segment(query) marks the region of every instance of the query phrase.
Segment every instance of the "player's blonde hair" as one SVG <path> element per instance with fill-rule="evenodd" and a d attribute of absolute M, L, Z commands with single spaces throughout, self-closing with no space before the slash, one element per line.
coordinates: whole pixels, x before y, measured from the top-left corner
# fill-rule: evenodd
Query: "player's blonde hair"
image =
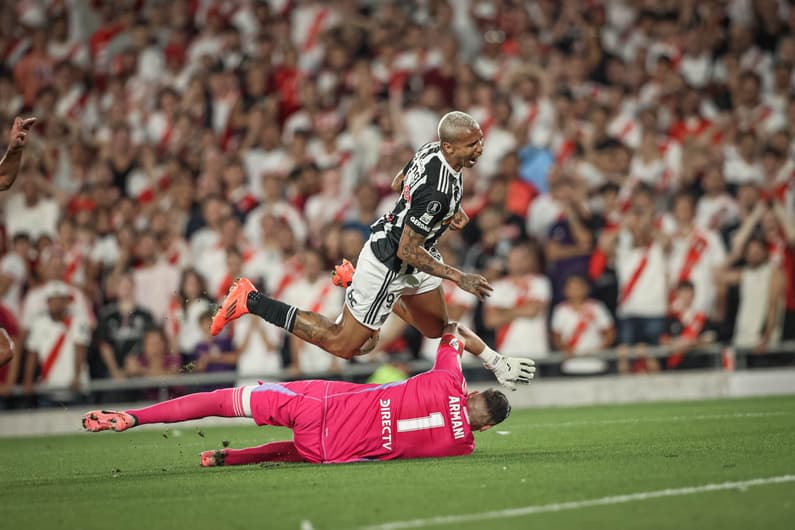
<path fill-rule="evenodd" d="M 463 134 L 479 127 L 477 121 L 469 114 L 459 111 L 451 111 L 444 115 L 440 120 L 437 129 L 438 136 L 441 142 L 455 142 Z"/>

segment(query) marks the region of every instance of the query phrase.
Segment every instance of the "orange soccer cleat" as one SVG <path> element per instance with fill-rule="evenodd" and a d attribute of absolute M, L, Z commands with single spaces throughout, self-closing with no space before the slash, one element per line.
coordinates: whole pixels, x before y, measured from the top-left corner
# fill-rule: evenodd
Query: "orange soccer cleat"
<path fill-rule="evenodd" d="M 249 293 L 256 291 L 254 285 L 246 278 L 241 277 L 236 279 L 232 284 L 226 296 L 221 305 L 217 308 L 212 320 L 210 330 L 213 336 L 218 335 L 227 324 L 232 321 L 249 312 L 247 306 L 247 299 Z"/>
<path fill-rule="evenodd" d="M 349 260 L 343 258 L 341 265 L 336 265 L 332 274 L 332 283 L 337 286 L 346 288 L 351 285 L 353 275 L 355 271 L 355 268 Z"/>
<path fill-rule="evenodd" d="M 137 422 L 134 416 L 125 412 L 99 410 L 95 410 L 85 414 L 82 419 L 82 424 L 85 429 L 91 432 L 97 432 L 107 430 L 113 430 L 119 432 L 123 431 L 135 426 Z"/>

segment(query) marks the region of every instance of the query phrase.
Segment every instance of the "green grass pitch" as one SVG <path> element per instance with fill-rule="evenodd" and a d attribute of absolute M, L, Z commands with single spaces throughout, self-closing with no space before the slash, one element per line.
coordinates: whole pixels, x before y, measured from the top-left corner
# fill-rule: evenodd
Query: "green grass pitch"
<path fill-rule="evenodd" d="M 419 519 L 417 527 L 469 529 L 496 528 L 574 529 L 578 528 L 709 529 L 794 528 L 795 514 L 795 481 L 663 497 L 599 506 L 572 506 L 564 510 L 508 516 L 500 510 L 605 498 L 614 496 L 795 474 L 795 397 L 770 398 L 515 411 L 502 426 L 477 435 L 477 450 L 471 457 L 333 465 L 289 464 L 201 469 L 197 460 L 201 450 L 221 447 L 225 439 L 238 448 L 290 436 L 286 429 L 240 427 L 197 429 L 168 426 L 155 430 L 0 440 L 0 528 L 17 530 L 88 529 L 320 529 L 357 528 Z M 446 524 L 426 520 L 433 517 L 493 512 L 490 516 Z"/>

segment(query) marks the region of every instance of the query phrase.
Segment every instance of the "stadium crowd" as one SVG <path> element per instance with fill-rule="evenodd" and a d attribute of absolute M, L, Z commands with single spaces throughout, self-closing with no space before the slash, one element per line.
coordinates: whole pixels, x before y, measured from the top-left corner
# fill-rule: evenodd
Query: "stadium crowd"
<path fill-rule="evenodd" d="M 1 196 L 0 319 L 21 350 L 0 376 L 0 403 L 18 381 L 29 391 L 37 379 L 69 390 L 41 398 L 68 401 L 89 377 L 118 379 L 194 371 L 237 371 L 240 377 L 335 372 L 341 361 L 251 316 L 240 319 L 229 334 L 212 338 L 207 329 L 213 306 L 239 274 L 248 276 L 273 297 L 335 318 L 345 294 L 329 282 L 330 269 L 344 257 L 354 262 L 374 220 L 393 206 L 390 182 L 422 144 L 435 139 L 438 119 L 449 109 L 465 110 L 478 120 L 485 136 L 485 151 L 475 167 L 465 171 L 465 208 L 471 224 L 439 242 L 446 261 L 486 273 L 496 289 L 485 303 L 452 286 L 445 289 L 452 318 L 468 321 L 503 354 L 542 358 L 554 349 L 572 356 L 607 347 L 671 343 L 674 354 L 663 362 L 619 363 L 619 371 L 670 369 L 687 364 L 682 352 L 708 339 L 762 352 L 795 334 L 795 5 L 779 0 L 516 1 L 504 0 L 327 1 L 301 0 L 18 0 L 0 8 L 0 122 L 9 126 L 16 115 L 37 116 L 15 187 Z M 429 356 L 436 348 L 394 323 L 382 332 L 381 349 Z"/>

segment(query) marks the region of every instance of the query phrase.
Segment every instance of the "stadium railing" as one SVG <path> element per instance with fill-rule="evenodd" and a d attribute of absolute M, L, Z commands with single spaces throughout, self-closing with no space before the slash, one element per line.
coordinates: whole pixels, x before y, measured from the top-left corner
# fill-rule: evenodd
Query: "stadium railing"
<path fill-rule="evenodd" d="M 110 392 L 158 389 L 161 398 L 167 397 L 169 389 L 176 387 L 189 388 L 216 386 L 230 386 L 242 381 L 253 381 L 257 379 L 270 382 L 298 379 L 285 371 L 275 375 L 240 374 L 231 371 L 218 373 L 183 373 L 171 376 L 139 377 L 120 380 L 112 379 L 92 379 L 82 392 L 90 394 Z M 795 364 L 795 341 L 787 341 L 769 347 L 765 352 L 759 353 L 747 348 L 736 348 L 726 344 L 714 343 L 700 345 L 687 352 L 685 356 L 698 356 L 709 361 L 699 367 L 709 369 L 744 370 L 756 359 L 765 359 L 773 361 L 773 365 L 790 366 Z M 682 349 L 669 346 L 647 346 L 640 351 L 632 346 L 622 354 L 619 348 L 607 349 L 577 358 L 598 359 L 614 365 L 622 355 L 629 360 L 652 358 L 663 359 Z M 299 379 L 327 378 L 364 381 L 380 366 L 383 362 L 355 362 L 343 365 L 338 372 L 306 373 L 300 375 Z M 535 360 L 540 371 L 543 375 L 545 368 L 558 367 L 569 358 L 564 352 L 555 351 Z M 432 363 L 426 360 L 416 360 L 406 363 L 411 374 L 431 369 Z M 34 394 L 40 395 L 68 389 L 51 385 L 39 384 L 34 386 Z M 12 395 L 18 396 L 23 395 L 23 387 L 17 384 L 12 390 Z M 476 374 L 478 365 L 464 365 L 464 370 Z M 560 375 L 559 371 L 551 370 L 548 374 Z"/>

